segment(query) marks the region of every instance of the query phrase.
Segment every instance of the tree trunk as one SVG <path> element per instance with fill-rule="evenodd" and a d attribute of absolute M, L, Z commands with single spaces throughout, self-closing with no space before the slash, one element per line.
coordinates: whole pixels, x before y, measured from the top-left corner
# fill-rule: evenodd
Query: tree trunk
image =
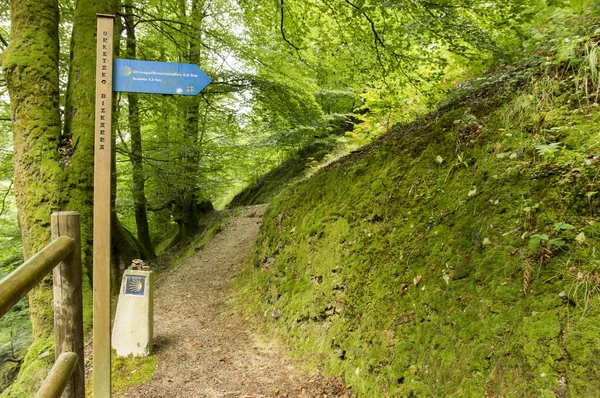
<path fill-rule="evenodd" d="M 174 206 L 173 213 L 174 219 L 179 225 L 178 241 L 184 241 L 195 235 L 199 229 L 199 215 L 197 210 L 198 194 L 198 188 L 197 183 L 199 174 L 198 125 L 200 100 L 199 96 L 181 98 L 182 108 L 184 119 L 183 141 L 184 145 L 180 153 L 179 159 L 185 179 Z M 190 63 L 199 64 L 200 58 L 200 27 L 203 17 L 202 13 L 203 1 L 193 0 L 189 21 L 193 28 L 190 39 L 188 52 L 185 56 L 185 60 Z M 182 2 L 180 6 L 185 16 L 185 2 Z"/>
<path fill-rule="evenodd" d="M 59 44 L 58 32 L 59 10 L 57 0 L 11 0 L 11 42 L 3 57 L 3 72 L 6 77 L 11 103 L 11 116 L 13 124 L 14 156 L 14 189 L 23 241 L 24 259 L 29 258 L 50 242 L 50 214 L 58 209 L 60 200 L 60 169 L 59 164 L 60 126 L 58 76 Z M 30 372 L 40 372 L 38 362 L 44 362 L 41 368 L 44 373 L 45 360 L 38 359 L 38 354 L 48 349 L 53 329 L 52 296 L 52 286 L 47 279 L 29 293 L 29 297 L 33 339 L 32 347 L 21 369 L 14 391 L 20 389 L 21 394 L 30 395 L 40 385 L 26 386 L 24 374 Z M 30 375 L 30 379 L 39 380 L 39 375 Z"/>
<path fill-rule="evenodd" d="M 131 264 L 133 259 L 138 259 L 149 260 L 149 255 L 146 250 L 130 231 L 122 225 L 117 216 L 116 211 L 111 210 L 111 234 L 113 250 L 111 279 L 113 292 L 117 295 L 122 276 L 124 272 Z"/>
<path fill-rule="evenodd" d="M 147 260 L 150 258 L 149 254 L 132 233 L 123 226 L 118 218 L 116 210 L 116 200 L 118 193 L 117 189 L 116 158 L 116 153 L 114 150 L 111 155 L 112 172 L 111 177 L 111 200 L 110 204 L 111 208 L 111 280 L 112 290 L 117 293 L 120 286 L 121 280 L 124 270 L 130 266 L 133 259 L 140 259 Z M 113 101 L 113 126 L 118 125 L 118 101 Z M 115 24 L 115 32 L 122 32 L 124 29 L 121 19 L 116 19 Z M 112 133 L 112 147 L 116 148 L 116 136 Z M 119 46 L 115 47 L 115 57 L 119 56 L 120 50 Z"/>
<path fill-rule="evenodd" d="M 142 159 L 142 142 L 138 102 L 138 94 L 128 93 L 129 128 L 131 137 L 131 150 L 130 157 L 132 165 L 132 192 L 134 204 L 134 211 L 136 223 L 138 240 L 145 249 L 151 259 L 155 259 L 156 257 L 153 245 L 151 239 L 147 213 L 147 201 L 145 193 L 145 177 Z M 136 59 L 136 45 L 135 30 L 131 6 L 125 6 L 125 25 L 127 33 L 127 55 L 129 59 Z"/>
<path fill-rule="evenodd" d="M 77 0 L 74 13 L 67 91 L 65 103 L 64 142 L 70 145 L 69 152 L 73 154 L 69 160 L 70 167 L 65 167 L 68 192 L 68 198 L 61 207 L 65 210 L 74 210 L 79 212 L 81 216 L 81 229 L 82 261 L 84 272 L 88 280 L 92 278 L 93 177 L 95 114 L 94 110 L 95 104 L 94 98 L 95 76 L 96 44 L 96 14 L 116 14 L 117 8 L 117 0 Z"/>

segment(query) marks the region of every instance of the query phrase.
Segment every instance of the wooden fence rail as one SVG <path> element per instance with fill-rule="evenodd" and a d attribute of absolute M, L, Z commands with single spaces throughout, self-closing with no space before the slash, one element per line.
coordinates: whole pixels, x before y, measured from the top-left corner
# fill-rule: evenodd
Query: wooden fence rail
<path fill-rule="evenodd" d="M 76 368 L 78 356 L 72 352 L 66 352 L 61 354 L 55 363 L 40 389 L 34 398 L 59 398 L 68 385 L 70 379 L 74 369 Z"/>
<path fill-rule="evenodd" d="M 62 237 L 53 241 L 10 274 L 5 277 L 0 283 L 0 317 L 6 313 L 37 284 L 67 255 L 72 251 L 75 245 L 74 240 L 69 237 Z"/>
<path fill-rule="evenodd" d="M 80 221 L 78 212 L 58 212 L 51 215 L 52 242 L 0 281 L 0 318 L 7 312 L 39 282 L 53 270 L 53 293 L 55 348 L 55 364 L 35 398 L 85 398 L 83 339 L 83 322 L 81 277 Z"/>

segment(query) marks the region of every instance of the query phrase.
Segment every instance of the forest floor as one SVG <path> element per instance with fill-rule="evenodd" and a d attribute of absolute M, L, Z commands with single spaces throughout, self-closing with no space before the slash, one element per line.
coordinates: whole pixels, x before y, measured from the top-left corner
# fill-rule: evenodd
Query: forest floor
<path fill-rule="evenodd" d="M 219 234 L 194 256 L 160 275 L 155 288 L 154 325 L 154 346 L 159 365 L 149 382 L 120 392 L 114 396 L 133 398 L 160 397 L 176 398 L 215 397 L 231 398 L 286 397 L 353 397 L 353 393 L 345 388 L 341 380 L 326 378 L 318 372 L 310 372 L 303 369 L 294 361 L 286 358 L 275 342 L 266 340 L 243 314 L 234 309 L 236 299 L 232 298 L 234 280 L 254 246 L 265 206 L 259 205 L 244 208 L 238 216 L 231 219 Z"/>

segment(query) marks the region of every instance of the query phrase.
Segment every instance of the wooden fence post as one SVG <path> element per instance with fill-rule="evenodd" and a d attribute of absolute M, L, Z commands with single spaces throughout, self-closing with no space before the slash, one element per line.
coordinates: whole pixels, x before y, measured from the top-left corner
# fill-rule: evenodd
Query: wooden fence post
<path fill-rule="evenodd" d="M 64 391 L 62 398 L 85 398 L 84 361 L 83 326 L 81 249 L 80 238 L 80 218 L 79 213 L 72 211 L 52 213 L 51 222 L 52 240 L 65 235 L 71 237 L 76 243 L 74 250 L 66 259 L 53 269 L 53 296 L 54 318 L 55 348 L 55 358 L 58 359 L 63 352 L 72 352 L 77 354 L 77 363 L 70 381 Z"/>

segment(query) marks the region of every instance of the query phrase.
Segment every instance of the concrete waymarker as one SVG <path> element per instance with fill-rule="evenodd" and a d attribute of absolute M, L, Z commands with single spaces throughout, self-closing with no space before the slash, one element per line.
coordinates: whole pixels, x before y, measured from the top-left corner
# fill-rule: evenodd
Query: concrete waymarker
<path fill-rule="evenodd" d="M 147 356 L 151 354 L 153 339 L 153 271 L 133 270 L 125 270 L 122 281 L 112 335 L 112 348 L 116 350 L 117 355 L 122 356 L 132 355 L 137 356 Z"/>

